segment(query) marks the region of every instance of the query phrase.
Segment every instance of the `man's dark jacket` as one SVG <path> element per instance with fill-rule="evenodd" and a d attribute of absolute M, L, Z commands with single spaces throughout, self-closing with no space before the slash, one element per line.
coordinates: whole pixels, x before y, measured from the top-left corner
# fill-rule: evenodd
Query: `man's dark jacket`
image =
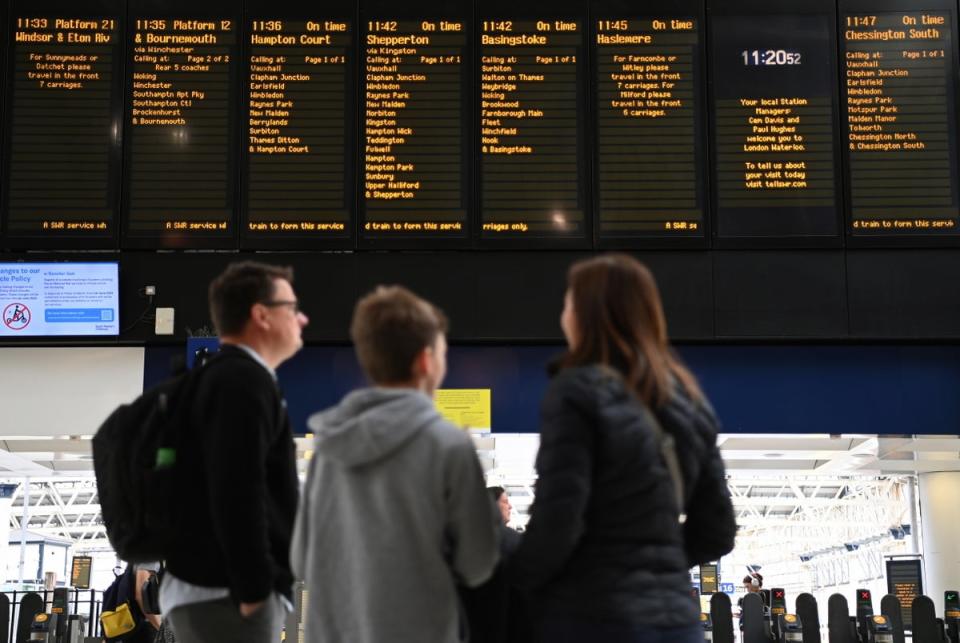
<path fill-rule="evenodd" d="M 266 599 L 274 590 L 290 598 L 293 578 L 289 563 L 289 547 L 298 501 L 295 448 L 284 400 L 272 375 L 242 349 L 226 344 L 201 373 L 191 407 L 191 422 L 177 449 L 178 495 L 182 509 L 178 545 L 166 561 L 169 571 L 183 581 L 206 587 L 228 587 L 235 602 L 256 602 Z"/>
<path fill-rule="evenodd" d="M 510 558 L 521 542 L 520 533 L 502 523 L 499 530 L 500 538 L 500 560 L 491 577 L 486 583 L 474 588 L 459 587 L 459 591 L 469 627 L 469 643 L 531 643 L 534 638 L 524 596 L 511 585 L 508 569 Z"/>
<path fill-rule="evenodd" d="M 558 617 L 589 622 L 608 622 L 657 627 L 682 627 L 697 623 L 699 608 L 690 596 L 689 567 L 718 558 L 733 549 L 736 527 L 723 464 L 716 445 L 717 421 L 706 403 L 695 403 L 677 387 L 669 402 L 655 412 L 664 430 L 673 435 L 684 479 L 686 522 L 680 525 L 672 483 L 648 412 L 615 372 L 596 366 L 563 369 L 550 383 L 541 408 L 541 443 L 536 463 L 538 479 L 531 519 L 511 566 L 517 582 L 531 592 L 537 611 L 544 618 Z"/>

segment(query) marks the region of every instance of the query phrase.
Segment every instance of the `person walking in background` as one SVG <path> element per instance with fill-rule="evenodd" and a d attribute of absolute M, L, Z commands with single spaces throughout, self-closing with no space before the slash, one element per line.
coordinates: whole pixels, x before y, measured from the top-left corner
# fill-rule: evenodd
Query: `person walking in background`
<path fill-rule="evenodd" d="M 486 491 L 481 467 L 471 437 L 442 418 L 432 399 L 446 372 L 446 318 L 437 308 L 400 286 L 382 287 L 361 299 L 356 306 L 350 332 L 361 367 L 374 386 L 349 393 L 336 407 L 310 417 L 307 425 L 317 435 L 293 538 L 292 563 L 297 576 L 306 581 L 305 640 L 314 643 L 456 643 L 466 631 L 458 607 L 456 583 L 473 587 L 488 579 L 498 558 L 497 526 L 501 519 Z"/>
<path fill-rule="evenodd" d="M 500 514 L 500 560 L 490 580 L 475 588 L 461 588 L 460 592 L 469 624 L 470 643 L 530 643 L 534 640 L 524 596 L 511 584 L 507 568 L 510 558 L 521 542 L 521 534 L 508 526 L 512 511 L 508 495 L 502 486 L 492 486 L 487 489 Z"/>
<path fill-rule="evenodd" d="M 192 398 L 190 436 L 177 450 L 178 483 L 183 531 L 166 561 L 166 571 L 160 590 L 160 605 L 180 643 L 272 643 L 279 639 L 285 605 L 289 605 L 293 581 L 289 563 L 289 545 L 298 499 L 295 447 L 284 400 L 276 382 L 275 369 L 302 348 L 302 329 L 309 322 L 300 309 L 292 285 L 292 270 L 255 262 L 233 263 L 209 285 L 210 313 L 223 347 L 206 365 Z"/>
<path fill-rule="evenodd" d="M 742 582 L 744 590 L 744 594 L 737 599 L 737 609 L 736 616 L 739 618 L 742 614 L 742 606 L 744 598 L 747 594 L 756 593 L 760 595 L 765 605 L 767 601 L 766 594 L 762 591 L 763 585 L 763 576 L 758 572 L 751 569 L 748 574 L 743 577 Z"/>
<path fill-rule="evenodd" d="M 699 606 L 690 598 L 688 568 L 726 555 L 733 547 L 736 527 L 723 464 L 716 444 L 717 420 L 695 379 L 671 350 L 659 295 L 652 274 L 640 263 L 627 255 L 608 254 L 580 262 L 570 268 L 561 324 L 569 349 L 559 360 L 541 406 L 541 441 L 536 463 L 538 478 L 529 523 L 510 566 L 518 584 L 530 591 L 543 643 L 645 643 L 650 642 L 691 643 L 704 640 L 698 621 Z"/>

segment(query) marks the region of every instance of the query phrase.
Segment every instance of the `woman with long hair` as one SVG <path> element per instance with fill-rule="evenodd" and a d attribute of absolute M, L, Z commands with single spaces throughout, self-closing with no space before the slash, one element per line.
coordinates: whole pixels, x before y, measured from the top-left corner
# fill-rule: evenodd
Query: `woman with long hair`
<path fill-rule="evenodd" d="M 530 591 L 542 643 L 592 642 L 617 643 L 691 643 L 703 640 L 698 607 L 690 592 L 689 567 L 718 558 L 732 550 L 736 527 L 723 464 L 716 443 L 717 421 L 694 376 L 671 350 L 657 286 L 647 267 L 628 255 L 607 254 L 579 262 L 570 268 L 561 325 L 569 348 L 559 361 L 541 406 L 541 441 L 536 463 L 538 480 L 527 531 L 512 563 L 515 582 Z"/>

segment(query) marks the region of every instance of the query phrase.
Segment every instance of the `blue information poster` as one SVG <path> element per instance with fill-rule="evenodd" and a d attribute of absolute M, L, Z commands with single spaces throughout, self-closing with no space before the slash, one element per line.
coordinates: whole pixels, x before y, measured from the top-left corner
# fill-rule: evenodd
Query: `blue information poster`
<path fill-rule="evenodd" d="M 118 263 L 0 263 L 0 338 L 65 336 L 117 336 L 119 332 L 118 305 Z"/>

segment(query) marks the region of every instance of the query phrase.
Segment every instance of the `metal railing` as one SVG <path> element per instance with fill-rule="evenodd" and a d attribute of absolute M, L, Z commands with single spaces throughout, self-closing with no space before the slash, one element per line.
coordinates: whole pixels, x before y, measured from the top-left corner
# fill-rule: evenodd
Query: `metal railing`
<path fill-rule="evenodd" d="M 102 603 L 103 592 L 91 589 L 84 590 L 71 588 L 69 592 L 70 614 L 82 614 L 87 615 L 87 636 L 92 637 L 97 635 L 99 631 L 99 619 Z M 37 594 L 42 597 L 44 604 L 44 611 L 49 612 L 52 606 L 53 594 L 52 590 L 43 589 L 34 591 L 16 590 L 2 592 L 10 601 L 10 615 L 7 641 L 2 643 L 16 643 L 16 636 L 19 619 L 21 601 L 26 594 Z"/>

